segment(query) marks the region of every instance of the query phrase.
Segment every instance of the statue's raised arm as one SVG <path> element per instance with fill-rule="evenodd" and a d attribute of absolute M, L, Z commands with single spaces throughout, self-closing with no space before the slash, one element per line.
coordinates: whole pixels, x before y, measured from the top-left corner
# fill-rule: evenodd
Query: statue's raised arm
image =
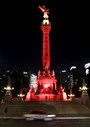
<path fill-rule="evenodd" d="M 42 16 L 46 19 L 48 19 L 49 8 L 48 10 L 44 5 L 43 7 L 39 6 L 38 6 L 40 10 L 44 13 L 44 16 Z"/>

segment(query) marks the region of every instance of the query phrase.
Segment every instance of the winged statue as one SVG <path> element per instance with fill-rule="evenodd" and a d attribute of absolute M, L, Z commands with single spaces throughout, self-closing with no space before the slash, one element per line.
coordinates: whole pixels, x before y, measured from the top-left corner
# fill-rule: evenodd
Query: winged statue
<path fill-rule="evenodd" d="M 48 17 L 49 9 L 47 9 L 44 5 L 43 7 L 39 6 L 38 6 L 40 10 L 44 13 L 44 18 L 47 19 L 48 19 Z"/>

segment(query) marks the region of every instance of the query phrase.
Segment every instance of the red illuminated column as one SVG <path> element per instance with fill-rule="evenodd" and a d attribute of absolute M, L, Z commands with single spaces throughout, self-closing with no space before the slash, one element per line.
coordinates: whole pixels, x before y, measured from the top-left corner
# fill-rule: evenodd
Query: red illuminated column
<path fill-rule="evenodd" d="M 51 24 L 50 23 L 48 24 L 43 24 L 42 22 L 41 28 L 43 32 L 43 47 L 42 56 L 43 70 L 49 70 L 50 68 L 50 44 L 49 35 L 51 28 Z"/>

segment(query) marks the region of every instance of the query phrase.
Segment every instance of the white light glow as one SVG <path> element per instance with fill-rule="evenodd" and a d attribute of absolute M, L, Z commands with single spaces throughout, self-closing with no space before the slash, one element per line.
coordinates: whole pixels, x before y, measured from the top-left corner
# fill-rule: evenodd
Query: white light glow
<path fill-rule="evenodd" d="M 23 74 L 28 74 L 28 72 L 24 71 L 23 70 Z"/>
<path fill-rule="evenodd" d="M 43 24 L 49 24 L 49 20 L 44 19 L 43 22 Z"/>
<path fill-rule="evenodd" d="M 18 94 L 19 97 L 24 97 L 26 95 L 22 94 Z"/>
<path fill-rule="evenodd" d="M 62 70 L 62 73 L 65 73 L 66 71 L 67 70 Z"/>
<path fill-rule="evenodd" d="M 89 89 L 85 86 L 81 87 L 78 88 L 81 90 L 87 90 Z"/>
<path fill-rule="evenodd" d="M 68 94 L 69 97 L 74 97 L 76 95 L 72 94 Z"/>
<path fill-rule="evenodd" d="M 87 68 L 85 72 L 87 76 L 88 73 L 89 75 L 89 69 Z"/>
<path fill-rule="evenodd" d="M 70 69 L 70 70 L 75 69 L 76 69 L 76 66 L 72 66 Z"/>
<path fill-rule="evenodd" d="M 55 117 L 57 115 L 48 115 L 48 117 Z"/>
<path fill-rule="evenodd" d="M 84 64 L 86 65 L 84 66 L 86 69 L 90 67 L 90 63 L 86 63 L 88 64 Z"/>
<path fill-rule="evenodd" d="M 6 90 L 10 90 L 14 89 L 12 86 L 12 88 L 9 86 L 3 88 Z"/>

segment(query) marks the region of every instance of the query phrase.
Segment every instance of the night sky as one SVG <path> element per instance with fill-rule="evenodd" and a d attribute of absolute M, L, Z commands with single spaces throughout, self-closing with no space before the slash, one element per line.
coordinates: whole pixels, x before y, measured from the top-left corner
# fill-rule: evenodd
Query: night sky
<path fill-rule="evenodd" d="M 31 0 L 28 2 L 24 1 L 13 3 L 15 2 L 9 3 L 1 3 L 0 16 L 0 22 L 1 20 L 0 27 L 0 66 L 5 69 L 11 69 L 15 68 L 17 69 L 21 68 L 28 69 L 32 71 L 37 73 L 38 69 L 42 69 L 42 38 L 41 23 L 43 20 L 43 13 L 39 10 L 38 5 L 45 6 L 50 9 L 49 13 L 49 17 L 51 24 L 52 29 L 51 30 L 50 34 L 51 62 L 51 69 L 59 70 L 68 69 L 73 65 L 76 66 L 80 66 L 78 65 L 84 66 L 85 63 L 90 62 L 90 48 L 89 44 L 90 40 L 90 10 L 89 3 L 88 1 L 84 1 L 78 2 L 78 0 L 74 1 L 68 0 L 70 1 L 60 0 Z"/>

